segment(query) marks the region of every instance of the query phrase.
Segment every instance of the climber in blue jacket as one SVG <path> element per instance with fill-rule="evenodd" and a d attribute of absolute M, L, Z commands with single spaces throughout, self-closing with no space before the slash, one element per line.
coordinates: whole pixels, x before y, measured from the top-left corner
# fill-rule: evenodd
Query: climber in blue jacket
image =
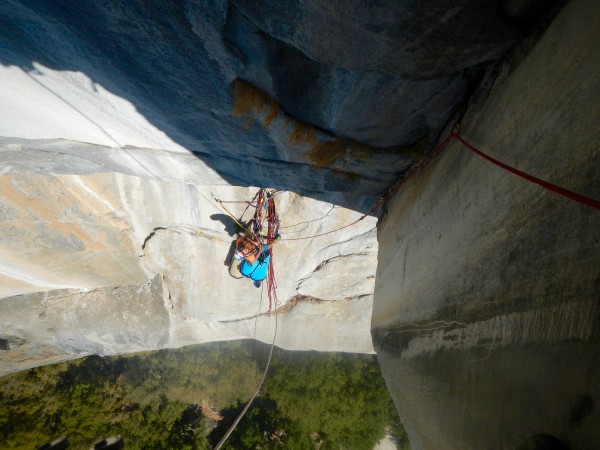
<path fill-rule="evenodd" d="M 262 250 L 258 258 L 254 262 L 250 262 L 248 259 L 244 259 L 240 266 L 240 271 L 242 275 L 251 279 L 254 281 L 254 286 L 258 288 L 261 286 L 261 282 L 266 278 L 271 257 L 269 245 L 264 245 Z"/>
<path fill-rule="evenodd" d="M 263 280 L 267 277 L 268 269 L 271 257 L 271 248 L 275 242 L 279 241 L 279 234 L 270 245 L 262 245 L 262 249 L 260 249 L 260 243 L 256 240 L 240 237 L 236 249 L 234 256 L 234 261 L 242 261 L 239 265 L 239 271 L 242 276 L 252 279 L 256 288 L 260 287 Z"/>

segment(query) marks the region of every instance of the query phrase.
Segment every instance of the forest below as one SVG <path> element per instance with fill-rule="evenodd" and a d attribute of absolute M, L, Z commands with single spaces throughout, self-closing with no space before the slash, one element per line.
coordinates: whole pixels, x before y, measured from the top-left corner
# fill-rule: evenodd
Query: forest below
<path fill-rule="evenodd" d="M 31 448 L 66 434 L 73 448 L 88 448 L 97 439 L 118 434 L 124 437 L 126 449 L 208 449 L 216 444 L 252 395 L 261 377 L 267 360 L 269 347 L 253 340 L 206 344 L 178 349 L 111 357 L 93 357 L 36 368 L 0 379 L 0 447 L 10 449 Z M 409 444 L 383 380 L 375 357 L 371 355 L 309 352 L 288 352 L 276 348 L 268 375 L 259 395 L 224 447 L 231 449 L 245 448 L 330 449 L 371 449 L 386 435 L 391 437 L 399 448 L 409 448 Z"/>

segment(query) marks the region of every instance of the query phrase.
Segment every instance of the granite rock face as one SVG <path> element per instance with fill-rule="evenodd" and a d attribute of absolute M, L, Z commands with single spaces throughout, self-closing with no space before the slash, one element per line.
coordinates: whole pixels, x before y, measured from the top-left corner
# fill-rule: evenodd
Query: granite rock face
<path fill-rule="evenodd" d="M 380 147 L 409 144 L 425 136 L 432 144 L 475 83 L 484 65 L 495 60 L 525 35 L 523 28 L 531 24 L 543 9 L 549 9 L 554 2 L 546 3 L 542 9 L 539 2 L 492 2 L 484 0 L 450 1 L 412 1 L 344 2 L 336 0 L 306 0 L 294 2 L 273 2 L 261 0 L 231 0 L 224 35 L 246 56 L 240 77 L 260 87 L 280 101 L 285 110 L 304 121 L 339 135 Z"/>
<path fill-rule="evenodd" d="M 389 205 L 389 215 L 379 226 L 379 249 L 372 324 L 374 344 L 386 381 L 415 449 L 516 448 L 536 433 L 552 434 L 573 449 L 595 448 L 599 439 L 600 372 L 598 368 L 600 325 L 600 212 L 550 192 L 491 164 L 453 141 L 448 148 L 402 188 Z M 480 95 L 461 126 L 464 138 L 492 157 L 535 176 L 596 200 L 600 198 L 600 163 L 599 140 L 600 56 L 595 39 L 600 22 L 600 7 L 595 1 L 575 0 L 565 7 L 545 34 L 517 67 L 506 65 L 489 93 Z"/>
<path fill-rule="evenodd" d="M 234 0 L 230 3 L 266 33 L 298 49 L 312 59 L 329 65 L 364 71 L 377 71 L 391 75 L 419 79 L 426 79 L 449 75 L 460 71 L 466 67 L 497 59 L 507 47 L 518 39 L 518 32 L 510 22 L 510 17 L 502 14 L 498 3 L 479 0 L 455 1 L 404 2 L 390 1 L 366 2 L 349 4 L 338 0 L 305 0 L 291 3 L 285 2 L 274 3 L 263 0 Z"/>
<path fill-rule="evenodd" d="M 522 25 L 534 17 L 538 2 L 511 2 L 511 8 L 494 8 L 481 1 L 418 3 L 385 1 L 343 9 L 340 2 L 255 2 L 218 0 L 129 1 L 107 0 L 97 2 L 9 0 L 0 3 L 0 271 L 0 342 L 3 373 L 92 353 L 109 354 L 252 336 L 270 343 L 278 320 L 277 344 L 285 348 L 373 352 L 369 331 L 377 249 L 374 214 L 337 233 L 313 239 L 292 241 L 338 228 L 358 220 L 419 156 L 396 149 L 422 139 L 432 143 L 480 77 L 485 63 L 498 57 L 522 35 Z M 234 237 L 234 224 L 212 199 L 247 200 L 261 187 L 277 188 L 284 238 L 274 254 L 280 311 L 267 317 L 267 298 L 245 281 L 231 279 L 224 264 Z M 297 121 L 313 126 L 320 141 L 347 137 L 372 147 L 361 156 L 344 149 L 337 161 L 321 169 L 305 153 L 309 148 L 288 140 Z M 281 108 L 268 128 L 232 117 L 235 101 L 232 84 L 237 80 L 246 80 L 272 97 Z M 510 10 L 517 22 L 499 11 Z"/>
<path fill-rule="evenodd" d="M 354 45 L 356 36 L 350 40 L 353 44 L 346 50 L 361 67 L 350 67 L 341 60 L 336 64 L 330 61 L 312 57 L 304 52 L 301 43 L 284 41 L 278 38 L 283 32 L 270 32 L 269 26 L 274 22 L 286 26 L 290 24 L 283 19 L 288 11 L 274 12 L 265 4 L 261 8 L 245 5 L 243 9 L 235 5 L 230 7 L 225 31 L 227 39 L 243 52 L 247 59 L 239 77 L 259 87 L 278 99 L 287 112 L 303 121 L 345 137 L 379 147 L 409 144 L 430 134 L 435 138 L 465 96 L 477 73 L 475 69 L 456 71 L 440 77 L 418 80 L 377 70 L 366 62 L 362 65 L 363 52 L 374 43 L 365 41 L 363 48 Z M 314 36 L 320 52 L 330 52 L 328 36 Z M 293 4 L 279 3 L 279 8 L 286 9 Z M 303 14 L 296 10 L 296 21 Z M 315 30 L 306 24 L 303 29 Z M 326 30 L 338 30 L 327 25 Z M 246 11 L 254 12 L 247 17 Z M 320 15 L 313 11 L 315 17 Z"/>
<path fill-rule="evenodd" d="M 377 247 L 374 217 L 367 217 L 348 230 L 313 239 L 291 240 L 318 234 L 361 218 L 361 213 L 283 191 L 275 198 L 282 218 L 282 240 L 273 250 L 279 304 L 270 305 L 266 290 L 256 289 L 248 279 L 233 280 L 227 271 L 237 226 L 212 198 L 239 201 L 250 200 L 257 189 L 186 183 L 174 164 L 170 167 L 172 179 L 163 180 L 114 172 L 69 174 L 19 173 L 14 166 L 0 178 L 2 221 L 0 225 L 0 248 L 4 257 L 0 263 L 0 337 L 9 341 L 10 350 L 1 352 L 3 373 L 62 359 L 91 354 L 113 354 L 249 337 L 271 342 L 278 321 L 277 345 L 283 348 L 373 352 L 369 331 Z M 69 154 L 82 144 L 62 141 L 30 144 L 38 149 L 28 149 L 22 139 L 19 144 L 4 144 L 3 149 L 21 153 L 25 162 L 29 151 Z M 109 151 L 100 159 L 98 150 L 86 157 L 108 165 Z M 350 264 L 342 277 L 331 273 L 341 263 Z M 244 203 L 227 207 L 238 216 L 244 211 Z M 169 156 L 166 151 L 161 160 L 163 165 Z"/>

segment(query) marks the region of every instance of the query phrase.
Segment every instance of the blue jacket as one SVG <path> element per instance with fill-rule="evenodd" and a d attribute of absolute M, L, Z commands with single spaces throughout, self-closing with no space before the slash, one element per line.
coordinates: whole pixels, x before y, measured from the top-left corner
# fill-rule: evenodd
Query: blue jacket
<path fill-rule="evenodd" d="M 265 245 L 260 256 L 254 263 L 249 263 L 246 259 L 241 263 L 239 268 L 242 275 L 246 277 L 250 278 L 255 281 L 261 281 L 265 279 L 267 275 L 268 267 L 270 260 L 270 252 L 268 246 Z"/>

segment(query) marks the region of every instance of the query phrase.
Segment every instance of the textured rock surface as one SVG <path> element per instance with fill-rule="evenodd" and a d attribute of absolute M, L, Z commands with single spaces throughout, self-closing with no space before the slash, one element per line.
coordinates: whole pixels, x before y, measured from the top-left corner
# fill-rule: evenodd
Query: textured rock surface
<path fill-rule="evenodd" d="M 389 205 L 389 215 L 381 226 L 373 315 L 373 340 L 382 370 L 415 449 L 514 448 L 537 432 L 554 434 L 574 449 L 594 448 L 599 440 L 600 372 L 598 368 L 600 325 L 600 213 L 517 178 L 454 143 L 406 185 Z M 462 131 L 467 140 L 500 160 L 543 179 L 596 199 L 600 198 L 599 106 L 600 90 L 600 53 L 594 43 L 600 26 L 600 8 L 595 1 L 577 0 L 565 7 L 544 36 L 516 69 L 497 80 L 482 109 L 466 117 Z"/>
<path fill-rule="evenodd" d="M 248 200 L 259 186 L 280 189 L 279 204 L 287 238 L 311 235 L 345 225 L 362 215 L 414 160 L 416 156 L 376 149 L 361 157 L 342 151 L 340 162 L 320 170 L 303 154 L 308 148 L 290 145 L 290 115 L 319 128 L 319 139 L 331 139 L 332 132 L 375 146 L 407 145 L 426 135 L 433 141 L 481 72 L 481 64 L 497 57 L 521 34 L 484 1 L 434 2 L 426 12 L 420 3 L 386 1 L 342 10 L 337 2 L 297 2 L 290 12 L 278 3 L 265 16 L 265 2 L 186 0 L 165 2 L 104 0 L 99 2 L 8 0 L 0 3 L 0 150 L 0 338 L 10 350 L 0 351 L 4 372 L 90 353 L 108 354 L 248 336 L 271 341 L 275 325 L 274 317 L 253 317 L 267 309 L 266 299 L 246 282 L 230 280 L 222 261 L 231 249 L 233 223 L 212 202 L 211 192 L 224 199 Z M 373 352 L 368 330 L 376 261 L 375 217 L 369 218 L 334 235 L 312 240 L 283 242 L 274 255 L 280 301 L 278 344 L 287 348 Z M 283 108 L 266 130 L 257 121 L 247 130 L 233 115 L 232 81 L 247 79 L 271 95 Z M 510 3 L 519 20 L 528 21 L 535 1 Z M 119 307 L 127 297 L 134 307 Z M 126 322 L 132 329 L 120 331 Z"/>
<path fill-rule="evenodd" d="M 350 171 L 357 174 L 353 182 L 329 170 L 315 171 L 301 149 L 287 144 L 289 133 L 282 114 L 268 131 L 257 125 L 247 131 L 241 121 L 232 118 L 232 83 L 243 69 L 241 53 L 226 43 L 222 33 L 227 13 L 226 2 L 129 2 L 111 1 L 94 3 L 17 1 L 10 0 L 0 5 L 3 26 L 0 30 L 0 79 L 5 87 L 0 93 L 0 136 L 28 138 L 61 138 L 115 147 L 129 146 L 193 153 L 222 178 L 224 184 L 251 186 L 269 186 L 313 196 L 325 200 L 330 191 L 360 191 L 374 195 L 385 189 L 412 160 L 394 155 L 377 155 L 367 164 L 352 164 Z M 340 198 L 344 205 L 358 209 L 351 195 Z M 299 95 L 308 95 L 298 88 Z"/>
<path fill-rule="evenodd" d="M 291 3 L 285 2 L 274 3 L 262 0 L 233 0 L 232 4 L 267 33 L 299 49 L 311 59 L 351 69 L 376 70 L 393 75 L 408 76 L 412 78 L 429 78 L 456 73 L 466 67 L 495 59 L 518 37 L 518 33 L 509 22 L 509 17 L 503 17 L 497 3 L 478 0 L 470 0 L 458 2 L 439 1 L 421 2 L 416 1 L 398 2 L 390 1 L 350 4 L 337 0 L 305 0 Z"/>
<path fill-rule="evenodd" d="M 9 342 L 9 348 L 1 354 L 3 374 L 49 362 L 53 362 L 88 354 L 111 354 L 125 351 L 131 352 L 163 347 L 169 342 L 169 315 L 163 304 L 163 295 L 160 275 L 144 284 L 92 289 L 62 289 L 4 298 L 1 304 L 3 338 Z"/>
<path fill-rule="evenodd" d="M 476 70 L 450 72 L 441 77 L 423 80 L 417 80 L 379 71 L 361 59 L 373 43 L 369 40 L 361 41 L 353 37 L 346 51 L 360 67 L 349 67 L 340 60 L 339 64 L 320 58 L 314 58 L 300 50 L 295 39 L 292 43 L 284 42 L 278 38 L 283 32 L 270 33 L 270 26 L 273 22 L 287 27 L 291 21 L 284 21 L 277 13 L 286 16 L 285 11 L 272 11 L 271 6 L 258 8 L 246 5 L 241 9 L 235 4 L 229 9 L 226 36 L 247 58 L 240 77 L 260 87 L 277 99 L 288 113 L 304 121 L 346 137 L 377 146 L 388 146 L 411 143 L 431 133 L 432 140 L 449 119 L 472 83 Z M 330 39 L 325 30 L 306 25 L 302 29 L 312 30 L 317 34 L 313 43 L 321 52 L 336 57 L 335 52 L 330 53 Z M 302 11 L 295 11 L 292 21 L 312 23 L 315 18 L 323 28 L 322 17 L 314 10 L 314 17 L 303 17 Z M 279 3 L 279 8 L 285 9 L 293 3 Z M 390 40 L 385 47 L 389 50 L 396 43 Z M 326 24 L 326 30 L 341 30 Z M 302 8 L 298 2 L 292 7 Z M 356 19 L 362 18 L 357 10 Z"/>
<path fill-rule="evenodd" d="M 111 354 L 254 336 L 269 343 L 274 337 L 275 316 L 254 318 L 268 310 L 268 299 L 247 280 L 233 280 L 224 264 L 233 242 L 234 222 L 218 208 L 211 196 L 235 200 L 251 199 L 256 189 L 200 185 L 128 175 L 113 172 L 79 175 L 18 174 L 15 168 L 0 178 L 1 199 L 0 248 L 4 258 L 0 263 L 0 329 L 10 342 L 11 352 L 0 352 L 3 373 L 39 364 L 24 357 L 36 353 L 41 358 L 66 358 L 90 354 Z M 286 348 L 372 352 L 369 330 L 377 247 L 374 218 L 369 217 L 346 231 L 312 240 L 283 241 L 273 250 L 281 307 L 294 300 L 279 316 L 278 345 Z M 359 218 L 360 213 L 284 192 L 277 197 L 285 239 L 312 235 Z M 350 276 L 332 277 L 330 269 L 344 261 L 350 261 Z M 37 145 L 69 152 L 69 142 L 61 141 Z M 243 205 L 227 205 L 240 215 Z M 175 179 L 183 179 L 183 173 L 170 173 Z M 313 296 L 304 305 L 302 299 L 307 296 Z M 21 147 L 25 161 L 27 150 Z"/>
<path fill-rule="evenodd" d="M 293 2 L 273 2 L 262 0 L 231 0 L 228 12 L 225 36 L 246 56 L 240 76 L 270 93 L 295 117 L 340 135 L 382 147 L 412 143 L 426 135 L 432 143 L 473 85 L 483 65 L 498 58 L 512 45 L 524 36 L 524 32 L 545 9 L 550 15 L 557 2 L 521 1 L 504 1 L 492 2 L 484 0 L 449 1 L 413 1 L 343 2 L 336 0 L 305 0 Z"/>

